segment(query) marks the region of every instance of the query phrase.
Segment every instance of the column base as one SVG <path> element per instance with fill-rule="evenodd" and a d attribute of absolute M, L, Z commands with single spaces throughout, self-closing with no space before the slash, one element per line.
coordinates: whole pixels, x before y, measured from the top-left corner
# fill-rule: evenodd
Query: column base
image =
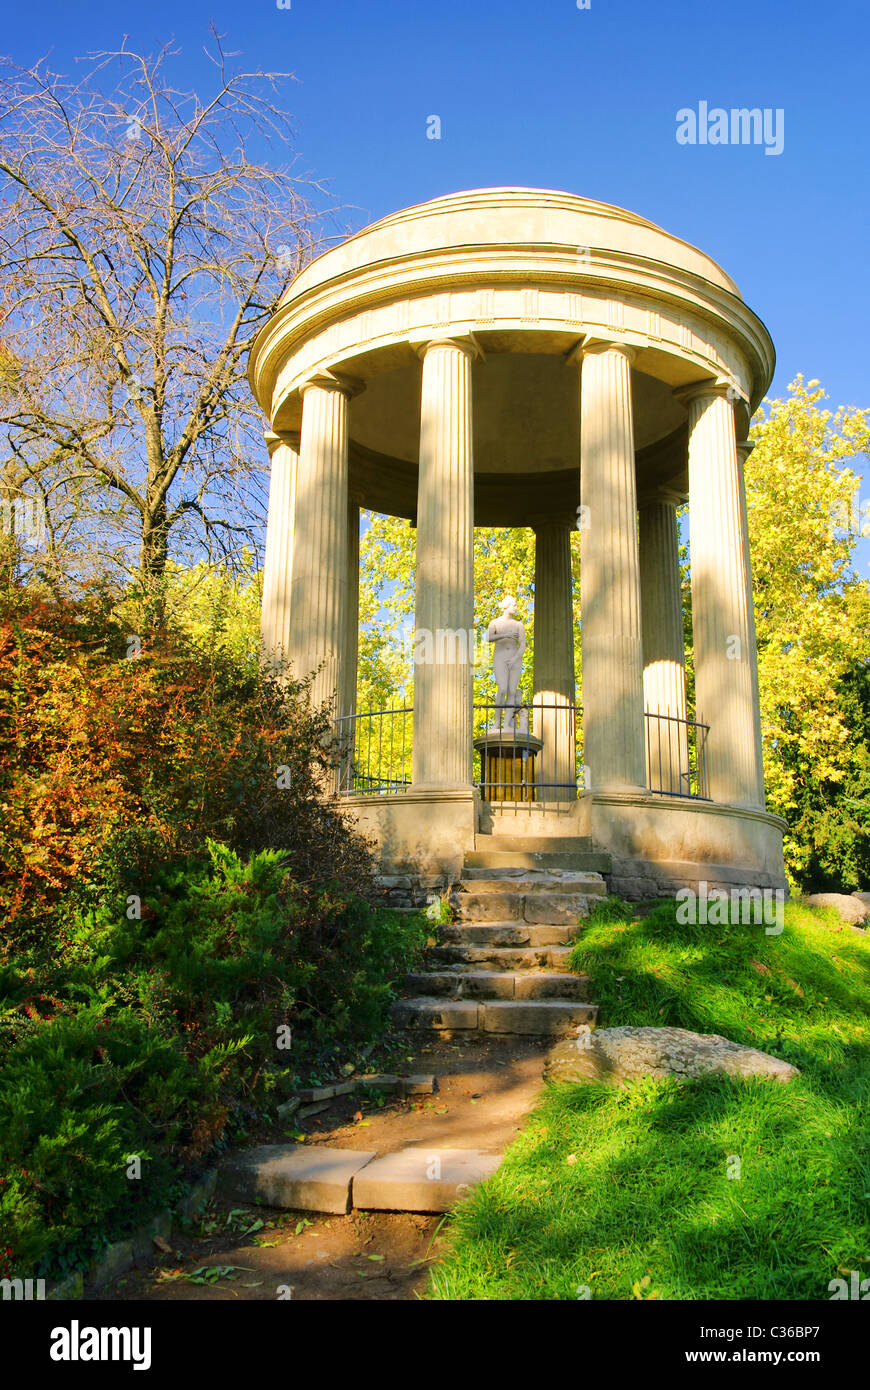
<path fill-rule="evenodd" d="M 603 784 L 593 784 L 590 790 L 594 797 L 601 796 L 614 800 L 622 799 L 632 802 L 639 800 L 654 800 L 653 794 L 647 786 L 619 783 Z"/>

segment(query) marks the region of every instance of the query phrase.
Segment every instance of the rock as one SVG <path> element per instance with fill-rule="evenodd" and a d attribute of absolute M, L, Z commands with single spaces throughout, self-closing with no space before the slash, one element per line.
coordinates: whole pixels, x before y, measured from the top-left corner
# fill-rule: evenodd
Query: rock
<path fill-rule="evenodd" d="M 50 1287 L 46 1296 L 48 1300 L 57 1301 L 80 1300 L 84 1295 L 84 1282 L 82 1272 L 78 1270 L 69 1275 L 62 1281 Z"/>
<path fill-rule="evenodd" d="M 277 1106 L 277 1115 L 280 1120 L 285 1123 L 293 1119 L 300 1106 L 301 1102 L 298 1095 Z"/>
<path fill-rule="evenodd" d="M 646 1076 L 661 1078 L 676 1076 L 692 1078 L 708 1074 L 720 1074 L 736 1077 L 763 1076 L 786 1083 L 799 1074 L 795 1067 L 762 1051 L 730 1041 L 718 1035 L 701 1035 L 688 1030 L 666 1027 L 618 1027 L 590 1032 L 560 1042 L 551 1050 L 545 1069 L 547 1079 L 557 1082 L 607 1082 L 618 1085 Z"/>
<path fill-rule="evenodd" d="M 100 1257 L 92 1261 L 90 1269 L 90 1282 L 98 1290 L 127 1271 L 134 1262 L 133 1243 L 130 1239 L 109 1244 Z"/>
<path fill-rule="evenodd" d="M 165 1209 L 157 1214 L 131 1238 L 131 1242 L 134 1259 L 139 1260 L 150 1258 L 154 1253 L 154 1246 L 162 1240 L 168 1250 L 168 1239 L 171 1233 L 172 1221 L 171 1211 Z"/>
<path fill-rule="evenodd" d="M 176 1206 L 176 1217 L 183 1222 L 190 1221 L 205 1208 L 215 1192 L 217 1184 L 217 1169 L 211 1169 L 193 1186 L 188 1194 Z"/>
<path fill-rule="evenodd" d="M 821 893 L 804 896 L 803 902 L 810 906 L 822 908 L 832 908 L 837 911 L 841 918 L 852 925 L 863 926 L 870 917 L 870 903 L 865 902 L 861 899 L 870 895 L 851 895 L 832 893 Z"/>

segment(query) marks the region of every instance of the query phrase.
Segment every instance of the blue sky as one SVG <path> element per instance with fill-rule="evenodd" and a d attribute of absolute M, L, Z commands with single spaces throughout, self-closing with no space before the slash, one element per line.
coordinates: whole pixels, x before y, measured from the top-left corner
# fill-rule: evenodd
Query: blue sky
<path fill-rule="evenodd" d="M 771 331 L 779 358 L 771 395 L 781 395 L 798 371 L 823 382 L 832 405 L 869 405 L 867 325 L 870 320 L 870 158 L 866 112 L 870 19 L 864 0 L 737 0 L 709 6 L 694 0 L 592 0 L 585 10 L 574 0 L 295 0 L 280 10 L 275 0 L 191 0 L 130 5 L 43 1 L 7 11 L 0 48 L 25 66 L 51 49 L 53 66 L 70 71 L 74 57 L 118 45 L 123 34 L 149 51 L 173 37 L 182 51 L 176 79 L 184 87 L 208 80 L 202 49 L 211 19 L 246 65 L 294 73 L 288 99 L 298 134 L 299 166 L 328 182 L 348 227 L 357 227 L 401 207 L 462 188 L 509 184 L 558 188 L 630 208 L 705 250 L 722 264 Z M 699 104 L 783 109 L 783 153 L 768 156 L 761 145 L 678 145 L 676 111 Z M 426 139 L 427 116 L 441 117 L 441 140 Z M 866 574 L 870 543 L 862 544 L 859 567 Z M 870 499 L 869 467 L 861 494 Z"/>

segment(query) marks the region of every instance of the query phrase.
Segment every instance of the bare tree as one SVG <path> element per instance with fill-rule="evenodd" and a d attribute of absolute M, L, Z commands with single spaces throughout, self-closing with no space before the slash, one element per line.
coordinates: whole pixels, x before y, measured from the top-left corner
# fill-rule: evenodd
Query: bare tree
<path fill-rule="evenodd" d="M 76 83 L 50 72 L 43 61 L 28 72 L 10 68 L 0 94 L 0 412 L 7 456 L 0 466 L 0 496 L 40 495 L 47 517 L 42 562 L 55 580 L 97 567 L 134 575 L 146 595 L 159 594 L 169 552 L 230 559 L 254 543 L 263 513 L 265 465 L 261 417 L 245 381 L 247 351 L 289 282 L 315 251 L 320 221 L 311 201 L 320 185 L 294 172 L 291 129 L 277 97 L 289 74 L 232 72 L 217 34 L 208 52 L 216 75 L 210 96 L 174 91 L 165 76 L 176 54 L 167 46 L 154 59 L 127 50 L 93 55 Z M 277 145 L 282 163 L 266 164 Z"/>

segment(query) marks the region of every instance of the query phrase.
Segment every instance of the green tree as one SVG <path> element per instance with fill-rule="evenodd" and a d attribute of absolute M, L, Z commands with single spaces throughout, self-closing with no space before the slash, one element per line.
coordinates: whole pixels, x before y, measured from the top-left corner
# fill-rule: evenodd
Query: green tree
<path fill-rule="evenodd" d="M 788 869 L 799 884 L 810 878 L 848 884 L 870 879 L 870 860 L 853 828 L 856 808 L 846 805 L 862 787 L 861 766 L 867 755 L 867 726 L 858 692 L 865 677 L 870 620 L 870 585 L 854 571 L 853 558 L 861 521 L 854 503 L 861 477 L 849 464 L 870 453 L 870 422 L 867 410 L 841 408 L 834 414 L 821 406 L 826 394 L 815 380 L 805 384 L 801 375 L 789 386 L 789 397 L 766 404 L 753 423 L 751 437 L 756 445 L 746 465 L 747 502 L 752 553 L 766 783 L 769 807 L 790 822 L 785 848 Z M 839 862 L 848 842 L 847 864 Z"/>
<path fill-rule="evenodd" d="M 358 696 L 359 710 L 393 708 L 397 701 L 413 702 L 413 669 L 409 637 L 414 621 L 416 536 L 409 522 L 379 514 L 365 513 L 366 526 L 361 539 L 360 566 L 360 643 Z M 521 687 L 522 700 L 530 702 L 533 688 L 534 641 L 534 582 L 535 548 L 534 533 L 528 528 L 494 528 L 476 528 L 474 534 L 474 623 L 479 642 L 483 642 L 489 621 L 498 613 L 498 602 L 505 593 L 514 593 L 518 602 L 518 613 L 527 630 L 528 644 Z M 579 531 L 572 535 L 576 673 L 579 691 L 580 659 Z M 496 688 L 490 674 L 490 652 L 486 647 L 475 676 L 475 702 L 493 700 Z"/>

